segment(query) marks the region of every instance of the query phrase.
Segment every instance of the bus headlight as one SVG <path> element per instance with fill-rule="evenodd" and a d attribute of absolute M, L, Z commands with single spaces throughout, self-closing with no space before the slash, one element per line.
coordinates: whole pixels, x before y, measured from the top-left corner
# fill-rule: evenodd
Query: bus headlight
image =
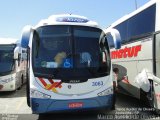
<path fill-rule="evenodd" d="M 30 92 L 31 97 L 36 98 L 47 98 L 47 99 L 51 98 L 51 96 L 44 93 L 40 92 L 36 90 L 31 89 Z"/>
<path fill-rule="evenodd" d="M 14 80 L 14 78 L 13 77 L 9 77 L 9 78 L 2 79 L 2 81 L 0 78 L 0 84 L 5 84 L 10 82 Z"/>
<path fill-rule="evenodd" d="M 106 89 L 103 91 L 97 94 L 99 96 L 105 96 L 111 94 L 113 94 L 113 88 L 111 87 L 107 89 Z"/>

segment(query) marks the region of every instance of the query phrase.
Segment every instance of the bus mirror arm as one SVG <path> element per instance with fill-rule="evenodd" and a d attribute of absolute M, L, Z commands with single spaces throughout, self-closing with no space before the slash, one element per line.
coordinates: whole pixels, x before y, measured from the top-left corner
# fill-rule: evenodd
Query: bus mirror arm
<path fill-rule="evenodd" d="M 112 28 L 106 31 L 105 29 L 105 31 L 106 36 L 109 34 L 111 34 L 112 38 L 113 36 L 113 40 L 115 48 L 116 49 L 120 49 L 121 47 L 121 37 L 119 31 L 116 29 Z"/>
<path fill-rule="evenodd" d="M 18 60 L 18 55 L 16 53 L 14 56 L 14 60 Z"/>
<path fill-rule="evenodd" d="M 14 57 L 13 55 L 14 59 L 14 60 L 18 60 L 19 47 L 16 47 L 14 51 Z"/>

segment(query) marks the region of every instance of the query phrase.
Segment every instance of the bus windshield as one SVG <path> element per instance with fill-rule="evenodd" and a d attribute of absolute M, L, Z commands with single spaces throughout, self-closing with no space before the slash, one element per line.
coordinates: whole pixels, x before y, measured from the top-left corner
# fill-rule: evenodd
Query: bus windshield
<path fill-rule="evenodd" d="M 100 46 L 99 42 L 101 38 L 104 34 L 101 29 L 96 28 L 81 26 L 64 26 L 60 25 L 62 26 L 44 26 L 37 29 L 37 36 L 33 38 L 33 63 L 33 69 L 35 74 L 40 75 L 54 75 L 54 78 L 65 78 L 63 79 L 71 78 L 75 79 L 82 78 L 93 78 L 103 76 L 105 76 L 109 74 L 110 66 L 109 64 L 104 64 L 102 61 L 102 54 L 101 56 L 102 49 Z M 106 47 L 105 51 L 109 52 L 108 44 L 104 46 Z M 107 54 L 108 56 L 107 57 L 109 58 L 109 54 Z"/>
<path fill-rule="evenodd" d="M 13 69 L 13 65 L 14 61 L 13 57 L 15 45 L 0 45 L 0 74 L 1 74 L 12 71 Z"/>

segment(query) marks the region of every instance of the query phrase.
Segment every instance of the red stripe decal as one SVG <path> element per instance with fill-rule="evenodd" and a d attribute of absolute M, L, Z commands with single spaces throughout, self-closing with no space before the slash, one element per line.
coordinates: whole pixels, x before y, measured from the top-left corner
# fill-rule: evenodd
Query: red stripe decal
<path fill-rule="evenodd" d="M 53 82 L 55 83 L 51 85 L 48 89 L 49 90 L 53 89 L 51 88 L 55 88 L 55 86 L 59 83 L 55 82 Z"/>
<path fill-rule="evenodd" d="M 42 78 L 38 78 L 45 87 L 47 86 L 47 84 Z"/>
<path fill-rule="evenodd" d="M 62 82 L 60 82 L 54 87 L 58 87 L 61 88 L 61 86 Z"/>
<path fill-rule="evenodd" d="M 53 84 L 55 82 L 51 79 L 48 79 L 51 84 Z"/>
<path fill-rule="evenodd" d="M 129 81 L 130 80 L 124 79 L 121 81 L 127 84 L 130 84 Z"/>

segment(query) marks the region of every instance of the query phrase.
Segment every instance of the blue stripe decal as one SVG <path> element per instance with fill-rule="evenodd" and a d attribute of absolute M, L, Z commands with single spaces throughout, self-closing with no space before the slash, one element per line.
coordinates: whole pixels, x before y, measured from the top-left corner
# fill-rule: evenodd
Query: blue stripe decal
<path fill-rule="evenodd" d="M 113 95 L 106 95 L 108 96 L 94 97 L 96 98 L 83 99 L 79 99 L 63 100 L 47 99 L 31 98 L 31 102 L 32 108 L 33 113 L 44 113 L 57 111 L 61 111 L 79 109 L 85 109 L 92 108 L 90 109 L 98 108 L 96 109 L 104 107 L 108 108 L 112 108 L 111 107 L 113 103 Z M 69 103 L 75 103 L 78 102 L 83 103 L 83 106 L 79 108 L 69 108 Z"/>

